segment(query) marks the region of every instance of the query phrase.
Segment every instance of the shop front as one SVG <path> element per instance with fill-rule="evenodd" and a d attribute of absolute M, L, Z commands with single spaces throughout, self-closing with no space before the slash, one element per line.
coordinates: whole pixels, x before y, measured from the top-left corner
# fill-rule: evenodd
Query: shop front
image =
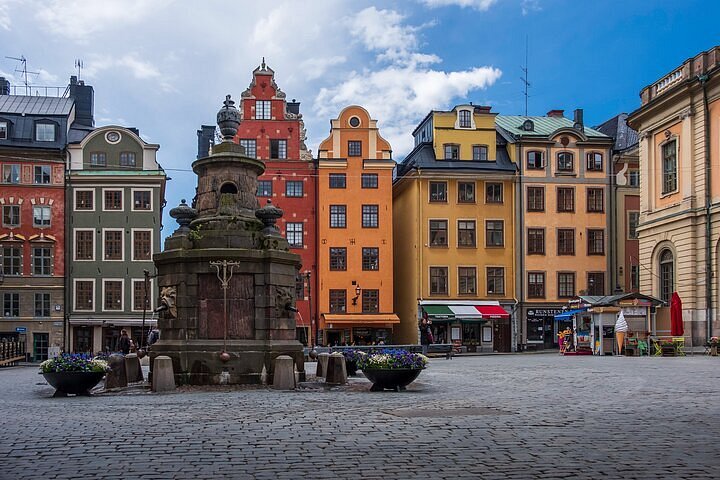
<path fill-rule="evenodd" d="M 525 311 L 526 325 L 526 344 L 528 349 L 536 350 L 558 348 L 558 334 L 572 324 L 571 320 L 557 320 L 555 317 L 563 312 L 561 305 L 560 307 L 549 307 L 529 308 Z"/>
<path fill-rule="evenodd" d="M 510 315 L 498 302 L 484 301 L 475 302 L 451 301 L 444 302 L 434 301 L 420 301 L 420 319 L 427 318 L 431 323 L 431 329 L 433 333 L 433 343 L 451 343 L 463 352 L 509 352 L 511 347 Z"/>
<path fill-rule="evenodd" d="M 107 353 L 119 352 L 119 339 L 122 330 L 126 330 L 136 346 L 141 346 L 143 337 L 143 324 L 142 319 L 118 319 L 111 321 L 107 320 L 70 318 L 70 351 L 74 353 Z M 157 324 L 156 319 L 148 317 L 145 322 L 145 333 L 144 337 L 146 341 L 149 333 Z"/>
<path fill-rule="evenodd" d="M 325 345 L 333 346 L 342 345 L 375 345 L 392 344 L 392 338 L 393 326 L 400 323 L 399 317 L 394 314 L 321 314 L 324 339 Z"/>

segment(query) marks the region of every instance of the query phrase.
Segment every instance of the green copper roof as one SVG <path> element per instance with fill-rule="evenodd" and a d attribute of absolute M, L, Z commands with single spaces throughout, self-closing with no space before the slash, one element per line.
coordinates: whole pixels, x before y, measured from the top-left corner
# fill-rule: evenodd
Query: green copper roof
<path fill-rule="evenodd" d="M 498 115 L 495 119 L 497 125 L 515 136 L 536 136 L 547 137 L 551 135 L 560 128 L 573 128 L 573 121 L 567 118 L 563 117 L 529 116 L 514 116 Z M 584 126 L 584 134 L 588 137 L 598 137 L 610 139 L 608 136 L 594 129 Z M 528 119 L 534 122 L 534 131 L 526 131 L 522 129 L 523 122 Z"/>

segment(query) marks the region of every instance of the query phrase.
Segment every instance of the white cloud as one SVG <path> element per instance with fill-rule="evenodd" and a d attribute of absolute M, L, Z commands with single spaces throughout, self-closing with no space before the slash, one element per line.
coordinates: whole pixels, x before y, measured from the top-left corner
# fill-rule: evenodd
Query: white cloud
<path fill-rule="evenodd" d="M 521 11 L 524 16 L 528 15 L 529 13 L 534 12 L 541 11 L 542 7 L 540 5 L 539 0 L 522 0 L 521 5 Z"/>
<path fill-rule="evenodd" d="M 300 67 L 304 72 L 306 80 L 313 80 L 321 77 L 331 68 L 342 64 L 346 62 L 346 57 L 342 55 L 318 58 L 310 58 L 300 63 Z"/>
<path fill-rule="evenodd" d="M 11 19 L 9 13 L 9 9 L 8 5 L 4 4 L 5 5 L 0 5 L 0 29 L 3 29 L 7 31 L 11 31 Z"/>
<path fill-rule="evenodd" d="M 98 76 L 103 72 L 110 70 L 125 72 L 129 73 L 132 77 L 142 80 L 157 78 L 161 76 L 161 74 L 157 67 L 148 61 L 139 60 L 137 53 L 128 53 L 120 57 L 92 55 L 84 61 L 83 77 L 94 78 Z"/>
<path fill-rule="evenodd" d="M 497 0 L 422 0 L 420 1 L 429 7 L 434 8 L 456 5 L 464 8 L 467 7 L 473 8 L 480 11 L 487 11 L 493 4 L 497 3 Z"/>

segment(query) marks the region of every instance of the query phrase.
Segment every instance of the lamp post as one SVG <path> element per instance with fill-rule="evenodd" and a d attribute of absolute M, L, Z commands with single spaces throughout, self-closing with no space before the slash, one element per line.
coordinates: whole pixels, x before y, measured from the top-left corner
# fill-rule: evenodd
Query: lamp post
<path fill-rule="evenodd" d="M 304 276 L 307 282 L 308 301 L 309 309 L 309 313 L 311 324 L 311 329 L 314 324 L 314 332 L 311 331 L 312 340 L 313 340 L 311 345 L 313 352 L 318 343 L 317 339 L 318 333 L 318 325 L 313 316 L 312 307 L 311 284 L 311 270 L 304 271 Z"/>
<path fill-rule="evenodd" d="M 143 311 L 141 333 L 141 338 L 140 347 L 138 351 L 138 357 L 142 359 L 145 355 L 147 349 L 146 340 L 145 329 L 146 317 L 146 313 L 149 302 L 149 284 L 150 278 L 156 277 L 156 275 L 151 275 L 147 269 L 143 270 L 144 278 L 144 290 Z"/>

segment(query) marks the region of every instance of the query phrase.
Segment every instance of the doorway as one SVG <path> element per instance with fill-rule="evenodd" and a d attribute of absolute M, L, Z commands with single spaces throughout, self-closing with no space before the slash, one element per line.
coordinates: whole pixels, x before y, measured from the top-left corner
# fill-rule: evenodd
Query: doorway
<path fill-rule="evenodd" d="M 73 344 L 75 353 L 93 353 L 93 328 L 91 327 L 81 326 L 83 327 L 74 327 L 74 339 Z"/>
<path fill-rule="evenodd" d="M 35 362 L 40 362 L 44 361 L 48 359 L 49 333 L 33 333 L 33 356 Z"/>
<path fill-rule="evenodd" d="M 511 351 L 511 336 L 510 321 L 508 317 L 503 319 L 497 319 L 493 321 L 494 351 L 499 352 L 504 352 L 506 353 Z"/>

